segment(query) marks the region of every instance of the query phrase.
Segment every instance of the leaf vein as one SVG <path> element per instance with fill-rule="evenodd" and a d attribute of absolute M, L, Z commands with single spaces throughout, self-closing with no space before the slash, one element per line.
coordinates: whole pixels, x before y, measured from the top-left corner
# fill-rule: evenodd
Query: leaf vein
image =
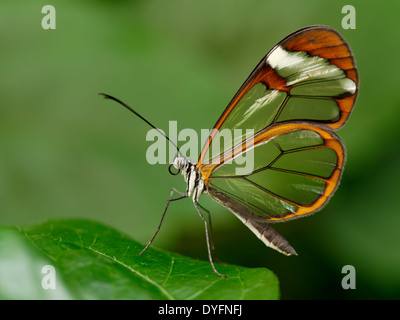
<path fill-rule="evenodd" d="M 130 271 L 143 279 L 156 287 L 170 300 L 175 300 L 175 298 L 161 285 L 149 278 L 148 276 L 144 275 L 136 270 L 130 266 L 119 260 L 115 257 L 111 257 L 104 253 L 94 249 L 90 247 L 85 247 L 89 250 L 95 253 L 105 257 L 116 262 L 117 263 L 126 268 Z"/>

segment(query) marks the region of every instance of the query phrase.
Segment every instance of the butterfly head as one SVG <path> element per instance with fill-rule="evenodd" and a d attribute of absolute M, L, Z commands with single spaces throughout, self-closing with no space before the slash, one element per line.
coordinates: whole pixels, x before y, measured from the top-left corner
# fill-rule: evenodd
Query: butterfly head
<path fill-rule="evenodd" d="M 190 161 L 186 158 L 185 157 L 180 155 L 176 155 L 174 159 L 172 164 L 170 164 L 168 169 L 170 173 L 170 174 L 175 175 L 179 174 L 182 170 L 185 174 L 187 172 L 190 166 Z M 173 167 L 174 167 L 178 170 L 175 172 L 174 172 L 170 169 Z"/>
<path fill-rule="evenodd" d="M 174 159 L 172 164 L 175 168 L 179 170 L 186 171 L 188 168 L 190 163 L 188 159 L 183 156 L 177 155 Z"/>

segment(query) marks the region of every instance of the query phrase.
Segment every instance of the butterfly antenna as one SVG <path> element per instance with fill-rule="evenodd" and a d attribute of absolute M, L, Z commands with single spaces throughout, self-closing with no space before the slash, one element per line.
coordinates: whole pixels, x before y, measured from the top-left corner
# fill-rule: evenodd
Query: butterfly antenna
<path fill-rule="evenodd" d="M 141 119 L 151 127 L 154 129 L 163 136 L 176 148 L 178 153 L 182 156 L 183 156 L 178 147 L 174 142 L 170 140 L 168 136 L 142 116 L 129 106 L 120 100 L 114 97 L 104 93 L 99 93 L 99 95 L 101 95 L 108 99 L 112 100 L 120 104 L 134 114 Z"/>

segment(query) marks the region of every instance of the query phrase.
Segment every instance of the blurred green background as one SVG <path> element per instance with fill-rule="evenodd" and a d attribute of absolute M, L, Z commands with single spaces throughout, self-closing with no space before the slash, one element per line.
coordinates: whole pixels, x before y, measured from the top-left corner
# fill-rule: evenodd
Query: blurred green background
<path fill-rule="evenodd" d="M 267 266 L 279 276 L 282 299 L 400 299 L 400 211 L 397 201 L 400 177 L 400 156 L 399 141 L 400 96 L 398 85 L 400 44 L 398 35 L 400 2 L 396 1 L 244 1 L 234 0 L 214 1 L 160 0 L 126 1 L 5 1 L 0 3 L 0 97 L 0 225 L 26 225 L 57 218 L 80 217 L 94 219 L 112 226 L 145 244 L 155 230 L 171 188 L 185 189 L 183 176 L 170 176 L 166 165 L 148 165 L 145 155 L 150 142 L 145 141 L 148 127 L 121 107 L 98 96 L 98 92 L 109 93 L 130 104 L 159 127 L 168 130 L 168 120 L 178 120 L 178 128 L 211 128 L 238 88 L 269 49 L 288 34 L 304 26 L 322 24 L 336 28 L 350 44 L 355 55 L 360 75 L 360 93 L 355 109 L 346 126 L 338 133 L 347 146 L 348 160 L 340 187 L 326 208 L 314 216 L 274 226 L 291 242 L 299 257 L 286 257 L 266 247 L 230 213 L 203 195 L 201 203 L 212 212 L 216 250 L 220 260 L 249 267 Z M 173 202 L 154 246 L 206 260 L 207 254 L 203 225 L 191 201 Z M 56 30 L 45 30 L 41 28 L 42 6 L 53 4 L 56 10 Z M 342 6 L 352 4 L 356 9 L 356 30 L 342 30 Z M 356 270 L 356 290 L 343 290 L 341 268 L 352 264 Z"/>

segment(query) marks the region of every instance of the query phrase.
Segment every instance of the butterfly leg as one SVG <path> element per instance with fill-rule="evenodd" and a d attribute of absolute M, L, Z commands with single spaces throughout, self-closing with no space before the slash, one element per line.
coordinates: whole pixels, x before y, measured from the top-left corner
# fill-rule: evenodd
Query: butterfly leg
<path fill-rule="evenodd" d="M 179 191 L 174 188 L 173 188 L 168 199 L 163 213 L 159 224 L 155 232 L 150 240 L 146 245 L 144 249 L 140 252 L 140 255 L 142 255 L 147 249 L 151 244 L 158 233 L 160 229 L 164 219 L 166 213 L 169 206 L 170 202 L 175 201 L 182 199 L 187 198 L 187 196 L 186 194 Z M 177 193 L 181 195 L 180 197 L 174 198 L 173 197 L 174 193 Z"/>
<path fill-rule="evenodd" d="M 187 195 L 185 193 L 178 190 L 174 188 L 173 187 L 171 191 L 181 195 L 182 196 L 186 196 L 187 198 Z M 171 195 L 170 196 L 171 198 Z"/>
<path fill-rule="evenodd" d="M 215 261 L 218 263 L 223 263 L 217 258 L 216 253 L 213 236 L 213 230 L 212 226 L 211 217 L 210 211 L 197 202 L 197 203 L 200 208 L 201 209 L 207 213 L 208 217 L 208 223 L 210 234 L 210 240 L 211 250 L 214 261 Z"/>
<path fill-rule="evenodd" d="M 205 227 L 206 238 L 207 244 L 208 254 L 209 260 L 213 270 L 218 276 L 223 277 L 228 277 L 225 275 L 223 275 L 219 273 L 216 269 L 214 265 L 210 243 L 210 237 L 209 237 L 207 221 L 204 217 L 199 208 L 199 206 L 198 202 L 194 201 L 194 205 L 197 211 L 204 223 Z"/>

